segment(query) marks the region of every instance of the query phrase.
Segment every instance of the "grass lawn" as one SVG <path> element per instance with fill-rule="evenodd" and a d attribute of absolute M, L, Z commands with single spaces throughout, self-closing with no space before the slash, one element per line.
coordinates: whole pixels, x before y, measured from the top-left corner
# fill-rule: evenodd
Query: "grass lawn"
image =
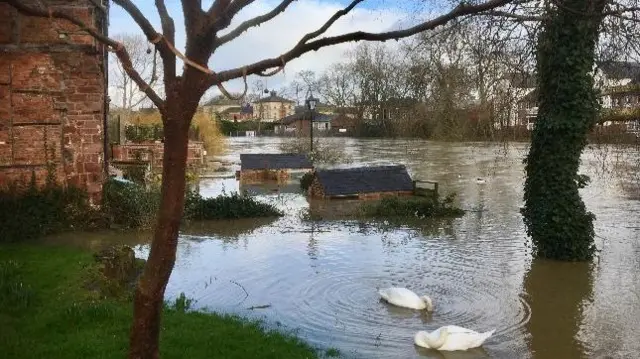
<path fill-rule="evenodd" d="M 91 253 L 76 248 L 30 245 L 0 245 L 0 353 L 2 358 L 49 358 L 126 358 L 132 313 L 131 301 L 99 298 L 96 293 L 85 289 L 87 270 L 94 262 Z M 161 358 L 222 358 L 227 359 L 246 358 L 318 358 L 321 354 L 297 338 L 274 331 L 266 331 L 257 323 L 230 316 L 181 311 L 176 307 L 166 306 L 163 316 L 161 335 Z M 324 355 L 331 356 L 336 354 L 335 349 L 328 349 Z"/>

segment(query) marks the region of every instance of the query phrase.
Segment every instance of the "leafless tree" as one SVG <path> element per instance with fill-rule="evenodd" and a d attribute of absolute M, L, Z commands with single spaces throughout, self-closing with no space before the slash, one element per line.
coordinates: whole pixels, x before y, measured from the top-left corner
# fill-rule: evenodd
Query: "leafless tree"
<path fill-rule="evenodd" d="M 161 62 L 145 37 L 141 35 L 135 34 L 122 33 L 114 36 L 114 40 L 118 41 L 123 44 L 130 56 L 132 67 L 140 74 L 141 78 L 153 88 L 156 92 L 161 93 L 162 89 L 162 66 Z M 109 59 L 110 63 L 110 77 L 111 81 L 114 85 L 114 96 L 117 100 L 115 101 L 123 110 L 130 111 L 142 105 L 152 105 L 148 97 L 129 76 L 126 70 L 116 56 L 111 55 Z"/>

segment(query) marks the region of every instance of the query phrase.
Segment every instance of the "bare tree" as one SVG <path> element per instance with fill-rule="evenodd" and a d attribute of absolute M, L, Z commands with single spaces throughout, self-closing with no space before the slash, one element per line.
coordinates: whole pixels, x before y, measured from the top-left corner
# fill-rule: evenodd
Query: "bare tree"
<path fill-rule="evenodd" d="M 143 35 L 122 33 L 114 36 L 115 40 L 123 44 L 129 54 L 132 66 L 140 75 L 143 81 L 149 84 L 156 92 L 161 93 L 162 89 L 162 64 L 155 51 L 151 48 L 149 43 Z M 113 101 L 119 104 L 122 109 L 129 111 L 143 105 L 148 101 L 148 97 L 129 76 L 126 70 L 116 56 L 110 56 L 110 75 L 111 81 L 115 86 L 115 98 L 120 101 Z"/>
<path fill-rule="evenodd" d="M 254 74 L 269 76 L 283 69 L 286 63 L 308 52 L 332 45 L 353 41 L 380 41 L 403 38 L 441 26 L 456 18 L 494 9 L 510 2 L 510 0 L 489 0 L 475 4 L 462 2 L 448 12 L 408 28 L 380 33 L 371 33 L 360 31 L 333 36 L 326 36 L 327 30 L 339 19 L 364 0 L 354 0 L 348 6 L 332 15 L 319 29 L 305 35 L 288 51 L 275 58 L 269 58 L 236 68 L 218 71 L 210 69 L 207 65 L 213 53 L 219 48 L 241 36 L 245 31 L 267 22 L 286 10 L 293 0 L 283 0 L 272 10 L 262 15 L 241 23 L 235 28 L 228 30 L 232 19 L 254 0 L 214 0 L 209 9 L 203 9 L 201 0 L 181 0 L 185 23 L 186 47 L 184 55 L 175 48 L 175 24 L 163 0 L 155 1 L 161 21 L 162 33 L 158 32 L 150 21 L 131 0 L 113 0 L 134 19 L 149 41 L 154 45 L 163 62 L 165 99 L 158 94 L 132 65 L 131 56 L 123 44 L 106 36 L 71 13 L 52 6 L 42 6 L 43 1 L 1 0 L 26 15 L 55 19 L 65 19 L 76 25 L 113 50 L 128 74 L 156 106 L 161 113 L 165 132 L 161 200 L 156 229 L 147 262 L 136 288 L 129 358 L 158 358 L 160 321 L 165 289 L 175 263 L 178 232 L 184 208 L 185 190 L 185 176 L 189 126 L 204 92 L 214 85 L 227 95 L 223 83 L 240 78 L 244 78 L 246 91 L 246 77 Z M 185 64 L 184 71 L 178 75 L 176 66 L 177 58 L 181 58 Z"/>

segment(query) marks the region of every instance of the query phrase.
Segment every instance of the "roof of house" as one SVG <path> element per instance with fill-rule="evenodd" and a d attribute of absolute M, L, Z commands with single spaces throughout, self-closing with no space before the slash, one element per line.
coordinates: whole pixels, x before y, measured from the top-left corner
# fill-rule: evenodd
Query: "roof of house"
<path fill-rule="evenodd" d="M 313 166 L 307 157 L 301 154 L 241 154 L 240 157 L 242 170 L 250 170 L 267 169 L 271 170 L 284 169 L 300 169 L 313 168 Z"/>
<path fill-rule="evenodd" d="M 277 95 L 275 91 L 270 92 L 270 96 L 262 98 L 254 102 L 257 103 L 277 102 L 286 103 L 294 103 L 294 101 L 285 98 Z"/>
<path fill-rule="evenodd" d="M 624 79 L 635 79 L 640 78 L 640 63 L 636 62 L 612 61 L 604 61 L 597 64 L 598 68 L 609 78 L 617 80 Z"/>
<path fill-rule="evenodd" d="M 320 185 L 323 187 L 325 195 L 333 196 L 346 195 L 353 195 L 363 193 L 409 191 L 413 191 L 413 182 L 404 165 L 393 165 L 389 166 L 378 166 L 340 169 L 318 170 L 315 173 Z"/>
<path fill-rule="evenodd" d="M 284 125 L 288 125 L 296 121 L 301 120 L 308 120 L 310 116 L 309 110 L 306 112 L 299 112 L 285 117 L 278 121 L 278 123 Z M 319 113 L 314 113 L 313 118 L 313 122 L 329 122 L 336 116 Z"/>

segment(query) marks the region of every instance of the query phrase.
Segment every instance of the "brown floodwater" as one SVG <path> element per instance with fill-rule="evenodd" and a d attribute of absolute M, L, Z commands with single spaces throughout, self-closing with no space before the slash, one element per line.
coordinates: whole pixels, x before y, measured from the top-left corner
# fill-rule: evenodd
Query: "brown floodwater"
<path fill-rule="evenodd" d="M 285 218 L 201 223 L 184 229 L 180 237 L 177 262 L 167 290 L 167 300 L 184 293 L 195 300 L 197 309 L 227 312 L 257 318 L 296 334 L 318 347 L 336 347 L 348 358 L 640 358 L 640 255 L 638 149 L 604 146 L 588 150 L 583 159 L 583 170 L 594 182 L 581 192 L 588 207 L 596 216 L 597 245 L 601 253 L 593 263 L 564 263 L 532 259 L 521 216 L 525 144 L 439 143 L 414 140 L 382 140 L 322 139 L 343 144 L 352 164 L 404 163 L 415 178 L 438 180 L 443 193 L 456 192 L 459 204 L 470 212 L 458 219 L 404 223 L 362 223 L 331 218 L 344 203 L 332 210 L 329 203 L 316 203 L 310 207 L 324 211 L 319 220 L 309 220 L 307 199 L 300 194 L 296 183 L 240 186 L 234 178 L 203 179 L 199 189 L 204 196 L 214 196 L 224 191 L 246 191 L 285 210 Z M 496 333 L 482 348 L 466 352 L 442 353 L 417 349 L 411 341 L 415 332 L 453 324 L 480 331 L 496 329 Z M 379 301 L 376 287 L 404 286 L 433 297 L 436 309 L 431 315 L 392 307 Z M 148 233 L 108 232 L 73 236 L 70 240 L 94 247 L 114 239 L 133 245 L 141 258 L 148 254 Z M 279 138 L 233 138 L 224 160 L 234 163 L 229 174 L 237 169 L 240 152 L 279 152 Z M 478 185 L 478 176 L 487 181 Z"/>

